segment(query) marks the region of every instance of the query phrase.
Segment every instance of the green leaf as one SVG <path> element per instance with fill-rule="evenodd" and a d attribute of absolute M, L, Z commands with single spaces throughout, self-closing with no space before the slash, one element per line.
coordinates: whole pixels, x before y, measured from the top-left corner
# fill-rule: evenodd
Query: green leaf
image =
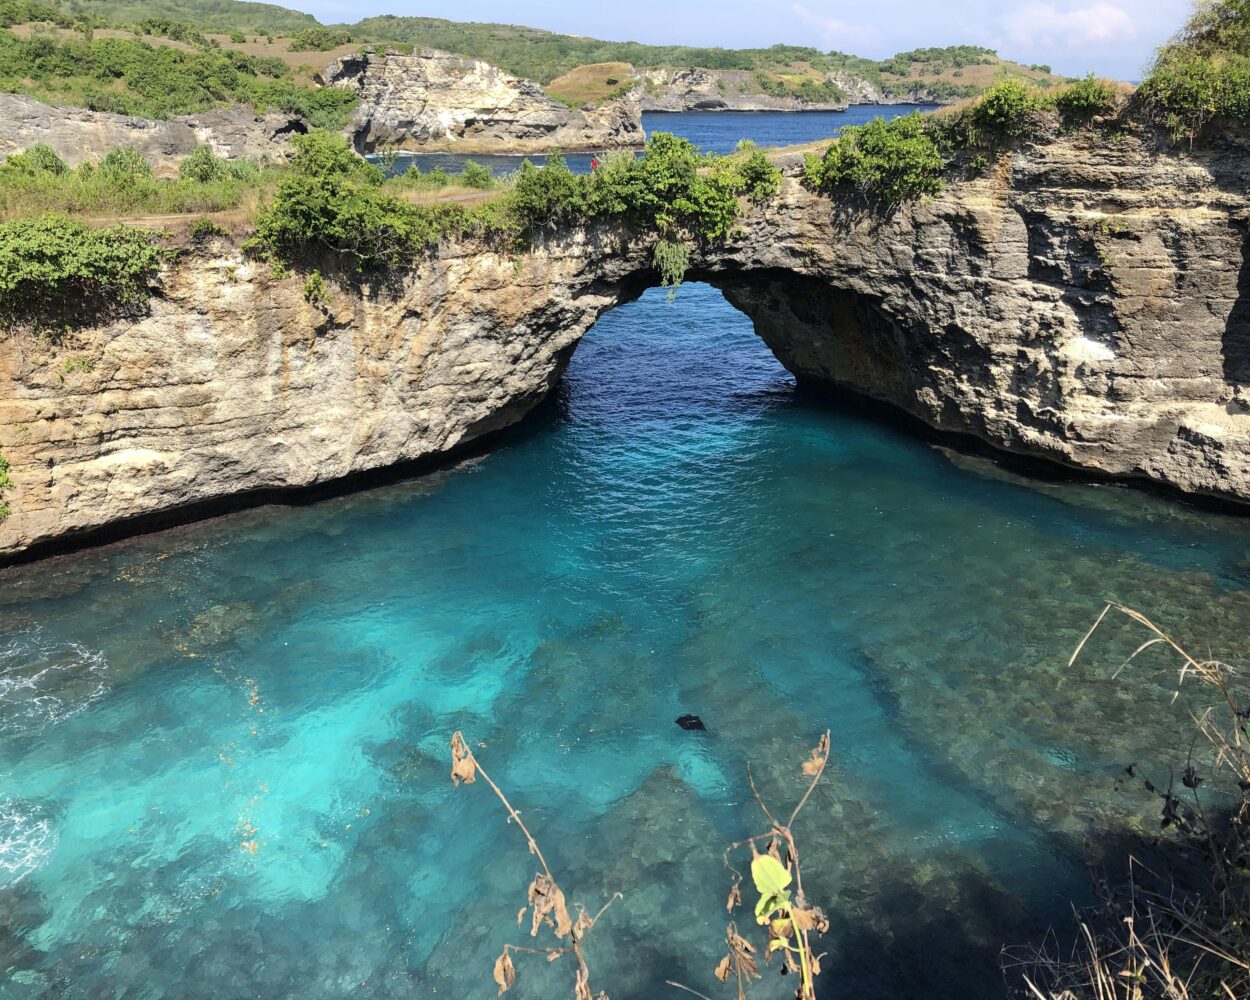
<path fill-rule="evenodd" d="M 758 892 L 763 896 L 783 894 L 791 883 L 792 878 L 790 873 L 777 859 L 767 854 L 760 854 L 753 859 L 751 869 L 753 879 Z"/>

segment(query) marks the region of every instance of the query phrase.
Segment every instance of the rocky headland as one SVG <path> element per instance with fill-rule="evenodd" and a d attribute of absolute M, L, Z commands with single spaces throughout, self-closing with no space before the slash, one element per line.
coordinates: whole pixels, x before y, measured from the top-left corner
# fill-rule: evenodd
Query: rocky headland
<path fill-rule="evenodd" d="M 357 150 L 364 153 L 386 148 L 414 151 L 452 151 L 470 153 L 545 153 L 553 150 L 576 151 L 642 147 L 644 137 L 639 103 L 628 97 L 576 110 L 548 96 L 537 83 L 512 76 L 489 63 L 428 49 L 412 55 L 368 51 L 335 61 L 318 75 L 322 84 L 355 90 L 360 100 L 348 132 Z"/>
<path fill-rule="evenodd" d="M 764 93 L 760 88 L 754 74 L 746 71 L 699 69 L 661 68 L 639 71 L 635 90 L 644 112 L 722 111 L 841 111 L 849 105 L 847 100 L 805 102 L 794 96 Z"/>
<path fill-rule="evenodd" d="M 739 70 L 661 67 L 637 72 L 634 93 L 644 112 L 735 111 L 784 111 L 788 112 L 841 111 L 853 105 L 887 105 L 917 103 L 945 103 L 922 85 L 901 93 L 887 93 L 875 83 L 849 72 L 837 72 L 826 75 L 826 82 L 835 85 L 842 96 L 827 100 L 805 100 L 792 93 L 769 93 L 762 90 L 756 73 Z"/>
<path fill-rule="evenodd" d="M 999 449 L 1109 476 L 1156 481 L 1181 492 L 1250 503 L 1250 313 L 1246 310 L 1250 159 L 1234 154 L 1160 152 L 1147 136 L 1117 142 L 1069 137 L 1012 152 L 981 177 L 952 181 L 940 196 L 884 214 L 808 192 L 790 170 L 776 199 L 750 212 L 736 236 L 695 252 L 689 277 L 711 282 L 748 315 L 781 362 L 806 383 L 876 398 L 937 428 L 974 437 Z M 557 232 L 523 255 L 468 242 L 448 242 L 384 292 L 331 285 L 323 302 L 307 302 L 301 276 L 275 277 L 223 236 L 167 265 L 146 314 L 48 339 L 14 331 L 0 335 L 0 449 L 11 464 L 10 517 L 0 522 L 0 553 L 7 557 L 146 516 L 269 491 L 302 488 L 406 461 L 443 455 L 520 419 L 553 388 L 581 336 L 603 312 L 657 283 L 649 240 L 614 230 Z"/>

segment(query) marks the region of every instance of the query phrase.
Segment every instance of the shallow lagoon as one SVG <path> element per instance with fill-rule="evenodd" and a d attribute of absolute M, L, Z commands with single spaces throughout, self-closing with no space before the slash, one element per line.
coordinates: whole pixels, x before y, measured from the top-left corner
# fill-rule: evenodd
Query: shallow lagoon
<path fill-rule="evenodd" d="M 1121 488 L 1027 478 L 939 448 L 882 421 L 799 393 L 741 317 L 707 286 L 683 286 L 674 302 L 657 290 L 605 317 L 579 348 L 559 396 L 485 455 L 442 473 L 304 507 L 259 509 L 7 574 L 0 586 L 0 997 L 492 997 L 491 961 L 508 940 L 532 869 L 520 839 L 484 786 L 450 788 L 447 736 L 461 727 L 527 818 L 570 893 L 593 909 L 616 889 L 624 893 L 589 943 L 595 984 L 617 999 L 671 995 L 669 977 L 711 993 L 724 930 L 722 846 L 760 826 L 743 778 L 750 761 L 765 796 L 782 805 L 799 794 L 798 765 L 825 726 L 834 730 L 830 774 L 798 826 L 810 892 L 831 914 L 822 996 L 974 997 L 999 995 L 999 945 L 1033 939 L 1086 894 L 1081 841 L 1089 827 L 1151 829 L 1151 805 L 1115 780 L 1126 762 L 1163 762 L 1188 732 L 1161 657 L 1110 679 L 1138 636 L 1116 626 L 1075 669 L 1063 664 L 1107 595 L 1132 603 L 1233 657 L 1244 651 L 1250 582 L 1248 523 Z M 572 992 L 559 968 L 523 961 L 516 995 L 547 998 Z M 672 721 L 686 711 L 702 715 L 709 732 L 682 732 Z M 789 996 L 786 982 L 768 982 L 756 996 Z"/>

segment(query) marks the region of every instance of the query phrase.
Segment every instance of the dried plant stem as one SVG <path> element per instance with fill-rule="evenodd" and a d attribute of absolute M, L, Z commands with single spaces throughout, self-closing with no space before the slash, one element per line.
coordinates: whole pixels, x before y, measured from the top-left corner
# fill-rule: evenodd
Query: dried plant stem
<path fill-rule="evenodd" d="M 476 767 L 477 772 L 486 782 L 508 812 L 510 820 L 516 824 L 523 834 L 532 854 L 536 856 L 542 866 L 545 875 L 554 883 L 555 880 L 537 842 L 523 822 L 519 813 L 511 804 L 497 784 L 493 781 L 470 750 L 470 756 Z"/>
<path fill-rule="evenodd" d="M 456 731 L 452 739 L 453 763 L 453 781 L 470 783 L 480 775 L 507 811 L 509 821 L 514 823 L 524 836 L 531 854 L 537 858 L 551 892 L 559 901 L 557 915 L 564 914 L 564 894 L 553 874 L 536 840 L 515 808 L 499 786 L 489 775 L 469 748 L 461 733 Z M 615 900 L 622 897 L 618 891 L 608 900 L 593 918 L 587 918 L 584 909 L 578 906 L 579 920 L 575 923 L 563 916 L 564 924 L 555 924 L 557 937 L 568 939 L 568 946 L 540 950 L 513 945 L 504 945 L 504 955 L 510 951 L 542 953 L 549 958 L 572 952 L 577 963 L 574 993 L 576 1000 L 593 1000 L 589 982 L 589 970 L 582 947 L 582 938 Z M 531 896 L 535 914 L 533 927 L 538 928 L 540 918 L 539 903 Z M 501 985 L 501 994 L 508 987 Z"/>

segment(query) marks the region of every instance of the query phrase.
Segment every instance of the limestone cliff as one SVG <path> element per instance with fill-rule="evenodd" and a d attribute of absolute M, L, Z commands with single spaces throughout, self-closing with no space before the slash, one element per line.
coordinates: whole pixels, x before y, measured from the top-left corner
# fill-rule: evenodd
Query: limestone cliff
<path fill-rule="evenodd" d="M 207 145 L 218 155 L 226 158 L 275 159 L 285 155 L 289 136 L 309 131 L 307 125 L 297 115 L 275 112 L 260 115 L 245 107 L 222 108 L 162 121 L 69 107 L 47 105 L 26 96 L 0 93 L 0 158 L 23 151 L 38 143 L 50 146 L 70 166 L 99 161 L 112 149 L 131 146 L 142 152 L 160 176 L 176 173 L 178 163 L 198 145 Z"/>
<path fill-rule="evenodd" d="M 637 91 L 643 111 L 673 112 L 694 111 L 843 111 L 848 105 L 846 100 L 807 103 L 793 96 L 764 93 L 754 73 L 740 70 L 680 69 L 662 67 L 639 72 Z"/>
<path fill-rule="evenodd" d="M 1164 154 L 1132 138 L 1107 146 L 1064 140 L 1006 156 L 981 178 L 953 181 L 942 196 L 886 216 L 807 192 L 790 176 L 772 204 L 751 214 L 728 244 L 696 253 L 690 277 L 711 281 L 749 315 L 778 358 L 803 380 L 884 400 L 937 428 L 973 435 L 997 447 L 1115 476 L 1149 479 L 1186 491 L 1250 503 L 1250 159 Z M 302 487 L 402 461 L 438 455 L 518 419 L 553 387 L 579 338 L 602 312 L 656 282 L 647 241 L 603 231 L 563 234 L 517 260 L 473 245 L 448 245 L 384 295 L 334 289 L 324 307 L 305 302 L 299 276 L 278 279 L 246 261 L 229 241 L 169 265 L 147 316 L 69 335 L 60 345 L 17 333 L 0 337 L 0 451 L 11 463 L 10 517 L 0 522 L 0 554 L 140 516 L 262 490 Z"/>
<path fill-rule="evenodd" d="M 765 93 L 756 74 L 748 71 L 693 68 L 659 67 L 637 71 L 635 93 L 644 112 L 726 111 L 841 111 L 852 105 L 879 105 L 947 103 L 936 98 L 927 86 L 920 84 L 910 89 L 887 92 L 875 83 L 848 71 L 833 72 L 826 75 L 826 81 L 837 85 L 844 95 L 841 99 L 822 101 L 807 101 L 791 94 Z"/>
<path fill-rule="evenodd" d="M 379 148 L 476 153 L 535 153 L 641 147 L 645 140 L 638 103 L 629 99 L 612 101 L 602 107 L 576 111 L 546 95 L 536 83 L 514 77 L 487 63 L 428 49 L 410 56 L 369 52 L 335 61 L 318 76 L 323 84 L 354 89 L 361 99 L 349 130 L 358 151 L 365 153 Z"/>

